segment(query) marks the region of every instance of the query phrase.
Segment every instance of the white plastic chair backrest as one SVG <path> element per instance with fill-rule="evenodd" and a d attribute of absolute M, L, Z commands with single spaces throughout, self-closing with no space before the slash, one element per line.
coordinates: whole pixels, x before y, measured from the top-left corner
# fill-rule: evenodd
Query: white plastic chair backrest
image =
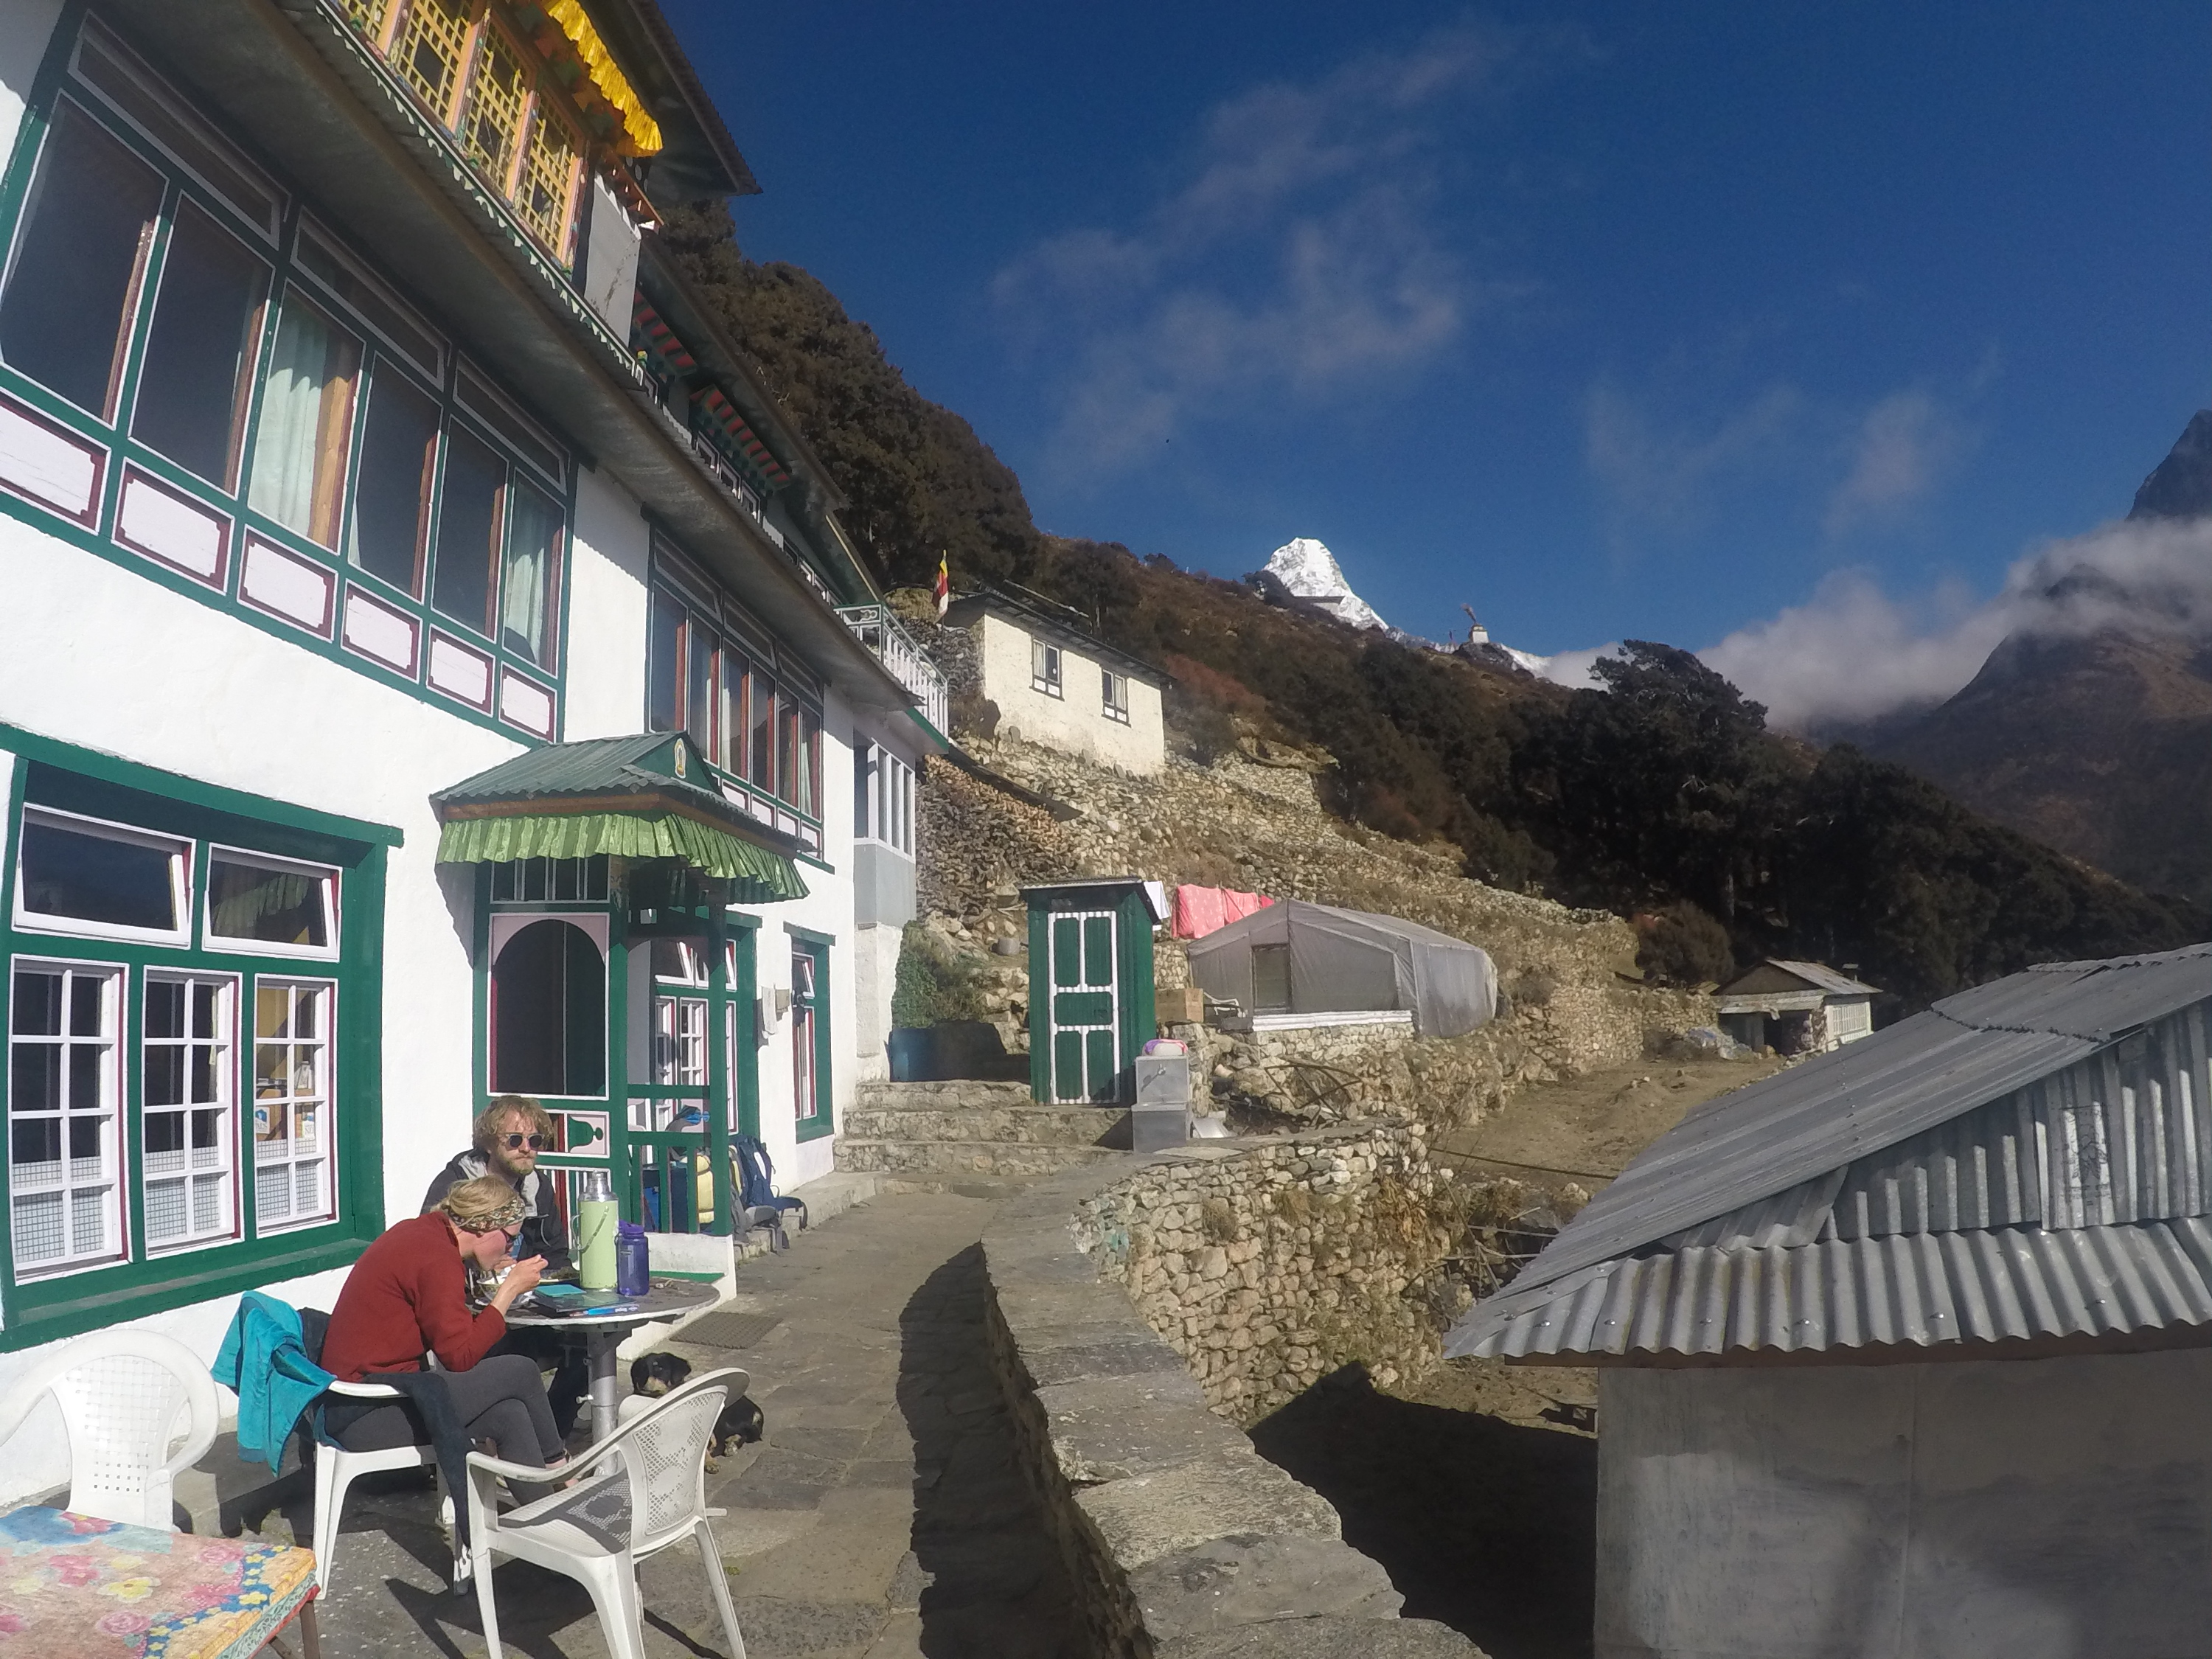
<path fill-rule="evenodd" d="M 212 1379 L 205 1364 L 185 1344 L 159 1334 L 125 1327 L 102 1331 L 78 1340 L 34 1367 L 0 1407 L 0 1442 L 11 1437 L 46 1394 L 52 1392 L 64 1419 L 70 1458 L 70 1511 L 168 1531 L 172 1528 L 174 1476 L 204 1456 L 216 1433 L 220 1407 Z M 179 1412 L 187 1413 L 181 1447 L 175 1447 Z"/>
<path fill-rule="evenodd" d="M 646 1555 L 692 1528 L 705 1513 L 704 1464 L 708 1439 L 730 1395 L 743 1393 L 750 1382 L 748 1372 L 735 1367 L 718 1370 L 690 1380 L 618 1429 L 579 1460 L 586 1468 L 618 1446 L 630 1493 L 630 1549 L 634 1555 Z"/>

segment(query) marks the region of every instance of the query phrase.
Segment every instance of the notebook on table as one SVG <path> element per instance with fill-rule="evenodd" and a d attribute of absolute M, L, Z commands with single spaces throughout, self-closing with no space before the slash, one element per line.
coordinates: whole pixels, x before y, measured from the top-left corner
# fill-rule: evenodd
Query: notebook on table
<path fill-rule="evenodd" d="M 539 1312 L 555 1316 L 574 1316 L 598 1313 L 635 1311 L 635 1300 L 616 1291 L 587 1290 L 568 1284 L 541 1283 L 530 1292 L 530 1300 Z"/>

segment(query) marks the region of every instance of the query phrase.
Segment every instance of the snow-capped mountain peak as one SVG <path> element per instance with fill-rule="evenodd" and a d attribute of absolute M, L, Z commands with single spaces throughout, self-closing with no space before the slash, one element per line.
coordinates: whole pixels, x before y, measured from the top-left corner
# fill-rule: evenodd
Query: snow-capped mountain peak
<path fill-rule="evenodd" d="M 1290 593 L 1328 609 L 1338 618 L 1362 629 L 1387 629 L 1388 623 L 1352 590 L 1336 559 L 1326 544 L 1316 539 L 1299 537 L 1274 550 L 1265 571 L 1277 579 Z"/>

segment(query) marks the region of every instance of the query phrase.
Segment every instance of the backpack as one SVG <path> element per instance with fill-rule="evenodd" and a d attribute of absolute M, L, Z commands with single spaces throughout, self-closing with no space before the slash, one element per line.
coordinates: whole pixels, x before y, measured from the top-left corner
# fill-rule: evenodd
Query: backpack
<path fill-rule="evenodd" d="M 801 1231 L 808 1225 L 806 1206 L 803 1200 L 775 1194 L 773 1163 L 762 1139 L 755 1136 L 739 1133 L 730 1137 L 732 1160 L 738 1183 L 738 1200 L 747 1227 L 765 1227 L 769 1232 L 772 1249 L 788 1249 L 788 1237 L 782 1224 L 785 1213 L 796 1211 Z"/>

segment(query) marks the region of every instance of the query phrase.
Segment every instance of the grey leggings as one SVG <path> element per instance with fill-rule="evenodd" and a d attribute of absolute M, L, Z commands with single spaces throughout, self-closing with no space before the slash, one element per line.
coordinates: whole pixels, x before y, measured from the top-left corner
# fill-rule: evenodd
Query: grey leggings
<path fill-rule="evenodd" d="M 566 1453 L 536 1361 L 526 1356 L 513 1353 L 487 1357 L 468 1370 L 446 1373 L 452 1400 L 471 1439 L 492 1439 L 502 1460 L 541 1468 Z M 409 1403 L 403 1401 L 369 1411 L 337 1432 L 337 1437 L 350 1451 L 372 1451 L 428 1443 L 428 1436 Z"/>

